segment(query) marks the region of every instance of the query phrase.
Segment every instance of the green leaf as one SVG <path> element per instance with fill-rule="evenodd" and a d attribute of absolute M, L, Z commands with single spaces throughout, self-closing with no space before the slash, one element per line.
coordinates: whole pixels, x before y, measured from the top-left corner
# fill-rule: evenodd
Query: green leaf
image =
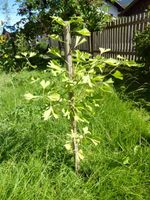
<path fill-rule="evenodd" d="M 17 59 L 21 59 L 23 57 L 19 55 L 16 55 L 15 58 Z"/>
<path fill-rule="evenodd" d="M 48 67 L 55 71 L 57 71 L 55 72 L 59 74 L 62 73 L 64 71 L 60 66 L 59 64 L 56 64 L 52 61 L 51 61 L 48 63 Z"/>
<path fill-rule="evenodd" d="M 52 107 L 49 108 L 49 109 L 45 111 L 43 115 L 44 121 L 48 120 L 50 118 L 52 110 Z"/>
<path fill-rule="evenodd" d="M 61 58 L 62 57 L 60 53 L 59 52 L 58 48 L 51 48 L 47 50 L 49 51 L 48 52 L 56 56 Z"/>
<path fill-rule="evenodd" d="M 117 58 L 123 60 L 125 60 L 125 58 L 119 55 L 117 55 Z"/>
<path fill-rule="evenodd" d="M 31 77 L 31 84 L 35 83 L 35 82 L 39 81 L 39 78 L 35 79 L 34 77 Z"/>
<path fill-rule="evenodd" d="M 54 16 L 52 16 L 53 21 L 54 21 L 63 26 L 66 26 L 67 25 L 63 20 L 62 18 Z"/>
<path fill-rule="evenodd" d="M 126 61 L 122 61 L 122 64 L 127 65 L 129 67 L 144 67 L 144 65 L 140 63 L 141 64 L 134 62 L 136 61 L 130 60 L 132 61 L 124 60 Z"/>
<path fill-rule="evenodd" d="M 109 77 L 109 79 L 104 82 L 104 83 L 112 85 L 114 82 L 111 77 L 110 79 Z"/>
<path fill-rule="evenodd" d="M 83 83 L 87 83 L 90 87 L 93 87 L 91 80 L 89 75 L 86 75 L 82 77 L 82 81 Z"/>
<path fill-rule="evenodd" d="M 60 99 L 60 95 L 58 93 L 54 93 L 50 95 L 47 97 L 51 100 L 49 101 L 59 101 Z"/>
<path fill-rule="evenodd" d="M 100 141 L 90 138 L 89 138 L 96 147 L 100 142 Z"/>
<path fill-rule="evenodd" d="M 29 53 L 25 52 L 20 53 L 25 57 L 28 55 L 28 54 Z"/>
<path fill-rule="evenodd" d="M 120 63 L 121 62 L 117 60 L 112 58 L 110 58 L 103 61 L 105 62 L 105 63 L 111 66 L 118 66 Z"/>
<path fill-rule="evenodd" d="M 55 119 L 58 119 L 58 116 L 54 111 L 52 106 L 50 106 L 50 108 L 44 112 L 43 116 L 44 120 L 48 120 L 52 115 Z"/>
<path fill-rule="evenodd" d="M 96 81 L 103 81 L 103 80 L 105 77 L 106 76 L 98 75 L 91 80 Z"/>
<path fill-rule="evenodd" d="M 112 87 L 113 81 L 111 78 L 106 81 L 104 82 L 103 83 L 101 87 L 101 89 L 105 92 L 107 92 L 112 93 L 113 91 Z"/>
<path fill-rule="evenodd" d="M 52 34 L 48 36 L 50 37 L 50 38 L 56 41 L 58 41 L 63 42 L 60 37 L 60 36 L 56 34 Z"/>
<path fill-rule="evenodd" d="M 82 24 L 84 20 L 82 19 L 84 18 L 80 17 L 76 16 L 78 17 L 71 17 L 70 23 L 75 23 Z"/>
<path fill-rule="evenodd" d="M 99 48 L 101 54 L 106 53 L 110 51 L 111 51 L 111 49 Z"/>
<path fill-rule="evenodd" d="M 114 74 L 111 75 L 118 79 L 123 80 L 123 75 L 120 71 L 116 70 Z"/>
<path fill-rule="evenodd" d="M 84 158 L 83 151 L 81 150 L 78 151 L 78 156 L 79 160 L 83 160 Z"/>
<path fill-rule="evenodd" d="M 24 96 L 26 100 L 30 100 L 40 97 L 38 96 L 34 96 L 34 95 L 30 93 L 26 93 Z"/>
<path fill-rule="evenodd" d="M 37 54 L 34 52 L 30 52 L 29 55 L 30 58 L 35 56 Z"/>
<path fill-rule="evenodd" d="M 81 118 L 76 114 L 74 117 L 77 122 L 84 122 L 85 120 Z"/>
<path fill-rule="evenodd" d="M 90 33 L 88 29 L 85 28 L 83 29 L 77 31 L 75 31 L 81 35 L 86 36 L 90 36 Z"/>
<path fill-rule="evenodd" d="M 81 44 L 87 41 L 86 40 L 85 38 L 81 39 L 81 36 L 76 36 L 76 40 L 74 48 L 75 48 Z"/>
<path fill-rule="evenodd" d="M 42 80 L 40 83 L 40 84 L 42 87 L 44 89 L 50 85 L 50 81 L 48 81 Z"/>
<path fill-rule="evenodd" d="M 70 119 L 70 112 L 67 110 L 66 112 L 64 108 L 63 107 L 62 112 L 64 117 L 67 117 L 67 119 Z"/>
<path fill-rule="evenodd" d="M 83 133 L 84 135 L 89 134 L 91 134 L 91 132 L 89 131 L 87 126 L 83 128 Z"/>
<path fill-rule="evenodd" d="M 72 149 L 72 147 L 70 143 L 68 143 L 64 145 L 66 149 L 66 150 L 71 151 Z"/>

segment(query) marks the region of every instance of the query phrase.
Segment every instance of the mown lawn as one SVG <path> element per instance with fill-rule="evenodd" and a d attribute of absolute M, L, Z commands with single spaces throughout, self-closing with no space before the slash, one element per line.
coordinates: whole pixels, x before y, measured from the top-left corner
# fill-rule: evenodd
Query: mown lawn
<path fill-rule="evenodd" d="M 96 114 L 90 118 L 90 127 L 92 131 L 92 137 L 101 142 L 96 146 L 87 140 L 84 141 L 83 148 L 85 158 L 82 162 L 80 176 L 77 176 L 74 172 L 72 159 L 64 147 L 65 142 L 68 131 L 68 123 L 66 119 L 43 121 L 42 114 L 44 107 L 42 101 L 28 102 L 24 99 L 23 95 L 27 92 L 32 92 L 33 94 L 40 89 L 36 84 L 31 84 L 31 77 L 48 78 L 46 73 L 33 71 L 29 72 L 24 71 L 19 73 L 0 74 L 0 169 L 0 200 L 82 200 L 150 200 L 150 148 L 149 144 L 150 140 L 150 115 L 141 109 L 134 108 L 130 102 L 123 102 L 115 93 L 111 94 L 100 94 L 101 98 L 99 102 L 100 107 L 96 110 Z"/>

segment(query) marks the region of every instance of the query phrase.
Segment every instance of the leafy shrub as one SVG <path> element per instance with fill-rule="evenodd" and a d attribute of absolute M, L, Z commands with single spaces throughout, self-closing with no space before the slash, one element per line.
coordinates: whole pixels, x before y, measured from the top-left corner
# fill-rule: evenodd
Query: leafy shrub
<path fill-rule="evenodd" d="M 11 39 L 10 37 L 9 39 L 3 35 L 1 35 L 0 38 L 0 69 L 5 71 L 9 71 L 13 69 L 15 66 L 16 65 L 14 56 L 15 54 L 14 41 L 13 34 Z"/>
<path fill-rule="evenodd" d="M 143 32 L 139 33 L 137 33 L 134 39 L 135 44 L 135 48 L 137 56 L 139 56 L 139 60 L 145 63 L 145 64 L 148 68 L 150 66 L 149 62 L 150 64 L 150 26 L 148 26 Z"/>

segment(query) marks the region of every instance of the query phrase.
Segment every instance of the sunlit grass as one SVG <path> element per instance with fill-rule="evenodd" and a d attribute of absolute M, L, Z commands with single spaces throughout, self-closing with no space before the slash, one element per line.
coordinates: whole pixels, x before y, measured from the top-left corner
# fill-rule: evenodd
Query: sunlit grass
<path fill-rule="evenodd" d="M 36 199 L 44 200 L 48 199 L 53 200 L 117 200 L 129 199 L 142 200 L 149 200 L 150 182 L 150 149 L 149 145 L 150 137 L 150 130 L 149 115 L 144 111 L 133 108 L 130 102 L 123 102 L 118 98 L 116 94 L 104 94 L 100 93 L 101 97 L 99 104 L 100 107 L 96 109 L 96 114 L 90 117 L 90 129 L 93 131 L 91 137 L 99 141 L 99 145 L 95 146 L 88 140 L 83 141 L 83 149 L 85 156 L 81 168 L 80 177 L 75 174 L 73 168 L 73 162 L 71 157 L 65 149 L 64 146 L 68 129 L 68 123 L 66 119 L 60 119 L 57 121 L 52 120 L 44 122 L 42 118 L 43 106 L 41 102 L 28 103 L 23 96 L 28 91 L 33 92 L 38 91 L 40 87 L 30 83 L 31 77 L 43 77 L 47 76 L 45 73 L 32 71 L 34 72 L 23 72 L 16 74 L 1 74 L 0 77 L 0 173 L 0 200 L 31 200 Z"/>

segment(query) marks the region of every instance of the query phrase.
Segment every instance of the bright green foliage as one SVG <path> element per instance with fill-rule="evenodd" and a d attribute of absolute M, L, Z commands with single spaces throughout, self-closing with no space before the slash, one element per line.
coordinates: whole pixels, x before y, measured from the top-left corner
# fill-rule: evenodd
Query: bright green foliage
<path fill-rule="evenodd" d="M 21 4 L 19 14 L 23 16 L 24 15 L 25 15 L 29 18 L 29 22 L 25 25 L 24 33 L 28 36 L 30 37 L 34 35 L 38 35 L 42 34 L 47 33 L 47 34 L 52 33 L 62 34 L 61 30 L 57 25 L 52 23 L 52 21 L 50 17 L 54 15 L 54 16 L 59 17 L 66 21 L 71 19 L 73 17 L 79 16 L 83 18 L 85 25 L 88 29 L 89 31 L 94 32 L 92 31 L 102 30 L 103 28 L 106 24 L 106 22 L 110 21 L 111 17 L 111 16 L 106 14 L 102 10 L 103 0 L 56 0 L 58 1 L 50 0 L 33 1 L 31 0 L 16 0 L 17 2 L 21 2 Z M 78 24 L 77 24 L 73 26 L 78 26 Z M 38 13 L 37 15 L 37 11 L 38 9 Z M 30 29 L 30 34 L 29 32 Z"/>
<path fill-rule="evenodd" d="M 136 34 L 134 39 L 135 45 L 135 50 L 138 57 L 139 55 L 139 60 L 145 63 L 147 68 L 149 68 L 150 64 L 150 26 L 148 26 L 144 31 L 140 33 L 140 32 Z"/>
<path fill-rule="evenodd" d="M 25 60 L 24 69 L 30 68 L 34 68 L 34 70 L 37 66 L 36 65 L 32 65 L 29 59 L 37 55 L 36 54 L 35 52 L 21 52 L 20 55 L 16 55 L 15 58 L 17 59 L 21 59 Z"/>
<path fill-rule="evenodd" d="M 5 36 L 4 35 L 0 35 L 0 70 L 8 71 L 13 70 L 14 67 L 15 69 L 16 63 L 16 62 L 14 58 L 15 52 L 14 46 L 13 37 L 9 39 Z"/>
<path fill-rule="evenodd" d="M 27 39 L 23 33 L 18 33 L 17 35 L 16 33 L 16 38 L 15 43 L 17 52 L 23 52 L 21 53 L 26 52 L 30 50 L 29 41 L 27 41 Z"/>

